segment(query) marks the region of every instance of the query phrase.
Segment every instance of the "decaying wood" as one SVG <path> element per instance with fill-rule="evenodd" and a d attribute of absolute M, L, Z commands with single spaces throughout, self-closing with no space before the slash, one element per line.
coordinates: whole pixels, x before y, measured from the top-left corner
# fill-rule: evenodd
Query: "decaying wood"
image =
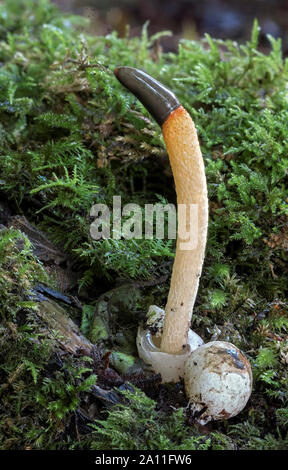
<path fill-rule="evenodd" d="M 63 250 L 57 247 L 48 239 L 44 233 L 29 223 L 25 216 L 16 215 L 8 218 L 8 226 L 21 231 L 27 236 L 32 245 L 32 249 L 33 253 L 39 260 L 43 262 L 45 268 L 49 275 L 53 275 L 57 282 L 57 287 L 61 293 L 67 292 L 71 289 L 76 286 L 79 275 L 71 269 L 68 257 L 63 252 Z"/>
<path fill-rule="evenodd" d="M 81 332 L 79 328 L 68 315 L 64 308 L 60 306 L 55 302 L 49 299 L 46 299 L 39 303 L 37 314 L 41 319 L 43 323 L 43 330 L 47 332 L 47 335 L 54 338 L 60 346 L 61 348 L 70 353 L 76 353 L 80 350 L 88 354 L 92 351 L 93 345 Z"/>

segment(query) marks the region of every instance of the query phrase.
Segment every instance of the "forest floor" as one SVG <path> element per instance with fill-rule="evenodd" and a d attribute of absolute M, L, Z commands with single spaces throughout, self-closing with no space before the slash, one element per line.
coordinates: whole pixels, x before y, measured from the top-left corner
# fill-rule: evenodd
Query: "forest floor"
<path fill-rule="evenodd" d="M 119 38 L 115 32 L 102 37 L 86 33 L 87 19 L 61 13 L 47 0 L 39 2 L 10 0 L 0 6 L 0 406 L 0 449 L 181 450 L 288 450 L 288 320 L 287 299 L 288 205 L 287 180 L 288 168 L 287 93 L 288 63 L 283 57 L 281 40 L 268 36 L 270 50 L 264 53 L 258 48 L 260 29 L 256 20 L 249 41 L 242 45 L 230 40 L 215 40 L 208 35 L 202 40 L 182 40 L 176 52 L 164 53 L 160 46 L 162 33 L 150 36 L 146 24 L 140 36 Z M 90 210 L 95 202 L 113 206 L 113 195 L 121 196 L 122 204 L 175 203 L 174 183 L 160 128 L 141 105 L 116 80 L 112 70 L 118 65 L 129 65 L 143 69 L 172 89 L 195 121 L 205 164 L 209 196 L 209 230 L 205 260 L 191 326 L 205 341 L 220 340 L 231 342 L 244 352 L 252 367 L 253 377 L 252 395 L 243 411 L 233 418 L 200 425 L 190 409 L 183 383 L 165 384 L 137 357 L 136 340 L 138 325 L 145 323 L 149 305 L 166 306 L 176 241 L 165 239 L 92 239 Z"/>

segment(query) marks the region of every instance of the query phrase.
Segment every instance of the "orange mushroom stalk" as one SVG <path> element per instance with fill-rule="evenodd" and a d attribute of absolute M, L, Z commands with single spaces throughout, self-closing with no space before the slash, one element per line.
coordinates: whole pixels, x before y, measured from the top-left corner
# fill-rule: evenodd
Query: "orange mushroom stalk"
<path fill-rule="evenodd" d="M 194 124 L 189 113 L 180 105 L 176 110 L 172 112 L 162 126 L 162 130 L 174 177 L 178 205 L 183 204 L 187 205 L 186 223 L 189 233 L 190 225 L 190 204 L 196 205 L 198 213 L 198 229 L 197 240 L 193 249 L 182 249 L 181 244 L 187 245 L 178 237 L 170 287 L 165 313 L 164 327 L 161 344 L 161 350 L 168 353 L 177 354 L 186 346 L 192 313 L 196 297 L 204 259 L 208 224 L 208 203 L 205 170 L 202 156 Z"/>
<path fill-rule="evenodd" d="M 164 325 L 160 344 L 153 343 L 153 337 L 147 341 L 138 336 L 138 349 L 151 342 L 152 354 L 158 354 L 159 358 L 154 360 L 149 353 L 144 359 L 151 362 L 155 372 L 160 372 L 164 381 L 177 381 L 184 373 L 184 362 L 191 351 L 202 344 L 202 340 L 194 333 L 194 345 L 191 345 L 191 337 L 190 322 L 199 284 L 205 252 L 208 222 L 208 204 L 206 178 L 204 164 L 195 127 L 189 114 L 171 91 L 142 71 L 129 67 L 120 67 L 115 70 L 115 75 L 122 84 L 132 91 L 152 115 L 161 127 L 168 153 L 175 183 L 178 208 L 183 204 L 186 209 L 185 225 L 187 234 L 191 233 L 192 215 L 189 208 L 193 205 L 196 209 L 197 221 L 196 240 L 192 240 L 192 246 L 187 248 L 187 239 L 181 238 L 178 232 L 176 251 L 167 303 L 165 310 Z M 176 371 L 163 372 L 161 364 L 166 361 L 164 354 L 169 356 L 169 360 L 174 356 L 176 363 L 170 367 Z M 178 212 L 178 227 L 180 221 Z"/>

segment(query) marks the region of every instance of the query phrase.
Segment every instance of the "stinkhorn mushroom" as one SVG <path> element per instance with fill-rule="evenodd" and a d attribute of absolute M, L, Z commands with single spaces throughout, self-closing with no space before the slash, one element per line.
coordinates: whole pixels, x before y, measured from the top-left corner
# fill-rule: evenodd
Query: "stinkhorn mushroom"
<path fill-rule="evenodd" d="M 204 259 L 208 222 L 208 199 L 204 164 L 194 124 L 190 116 L 171 91 L 141 70 L 130 67 L 120 67 L 115 70 L 115 74 L 119 81 L 137 97 L 152 115 L 161 127 L 170 160 L 176 188 L 178 209 L 182 204 L 186 209 L 186 232 L 195 232 L 191 226 L 192 218 L 189 208 L 193 205 L 197 208 L 197 235 L 194 245 L 187 248 L 178 231 L 176 250 L 169 293 L 165 311 L 156 306 L 150 306 L 148 313 L 148 323 L 152 322 L 158 333 L 154 334 L 140 327 L 137 336 L 137 344 L 139 355 L 156 372 L 161 374 L 162 382 L 176 382 L 184 376 L 186 394 L 192 407 L 202 422 L 233 416 L 243 409 L 250 395 L 252 386 L 252 377 L 250 364 L 240 351 L 232 344 L 218 341 L 211 342 L 204 345 L 202 340 L 190 327 L 191 318 Z"/>
<path fill-rule="evenodd" d="M 137 97 L 152 115 L 161 127 L 168 153 L 174 179 L 177 198 L 177 205 L 185 208 L 185 228 L 188 235 L 196 233 L 196 240 L 189 240 L 191 246 L 187 246 L 187 239 L 181 239 L 178 232 L 175 258 L 172 273 L 170 288 L 165 313 L 163 332 L 160 345 L 155 342 L 152 336 L 140 329 L 138 335 L 137 342 L 139 353 L 146 362 L 150 362 L 154 370 L 161 373 L 163 381 L 177 381 L 184 375 L 184 362 L 191 351 L 203 343 L 200 337 L 190 330 L 191 317 L 199 283 L 205 251 L 208 222 L 208 206 L 207 189 L 204 164 L 194 124 L 189 114 L 170 90 L 141 70 L 130 67 L 120 67 L 115 70 L 115 74 L 119 81 Z M 192 216 L 191 207 L 196 208 L 196 215 L 197 227 L 192 227 Z"/>

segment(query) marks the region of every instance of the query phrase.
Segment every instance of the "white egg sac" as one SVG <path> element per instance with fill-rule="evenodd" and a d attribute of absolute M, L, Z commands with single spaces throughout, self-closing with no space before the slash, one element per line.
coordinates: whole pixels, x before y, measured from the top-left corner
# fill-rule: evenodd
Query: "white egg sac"
<path fill-rule="evenodd" d="M 250 396 L 252 389 L 252 376 L 251 367 L 248 361 L 238 348 L 231 343 L 222 341 L 214 341 L 205 344 L 193 351 L 186 362 L 184 376 L 186 394 L 189 399 L 191 408 L 195 415 L 196 420 L 203 425 L 212 420 L 227 419 L 236 415 L 244 408 Z"/>

